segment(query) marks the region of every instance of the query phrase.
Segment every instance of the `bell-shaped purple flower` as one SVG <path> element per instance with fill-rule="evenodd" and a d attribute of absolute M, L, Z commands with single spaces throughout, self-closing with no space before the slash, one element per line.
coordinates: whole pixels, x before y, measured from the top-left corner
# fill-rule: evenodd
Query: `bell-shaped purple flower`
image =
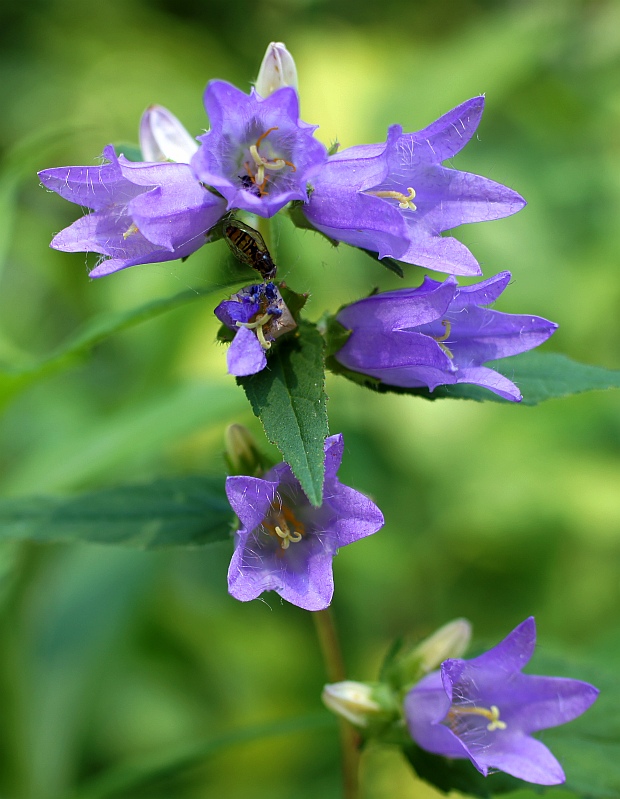
<path fill-rule="evenodd" d="M 473 660 L 451 659 L 444 662 L 440 670 L 426 676 L 410 690 L 406 697 L 404 709 L 410 734 L 419 746 L 430 752 L 452 758 L 468 758 L 485 777 L 492 770 L 499 770 L 531 783 L 552 785 L 564 782 L 565 776 L 561 766 L 546 746 L 531 736 L 535 732 L 569 722 L 586 711 L 596 699 L 599 691 L 593 686 L 579 680 L 522 674 L 522 668 L 531 660 L 536 640 L 535 619 L 529 618 L 512 631 L 499 645 Z"/>
<path fill-rule="evenodd" d="M 343 347 L 335 353 L 335 359 L 350 370 L 371 376 L 390 386 L 413 388 L 427 387 L 431 392 L 439 385 L 471 383 L 488 389 L 507 400 L 520 401 L 522 397 L 516 385 L 509 379 L 483 364 L 488 361 L 504 358 L 532 349 L 547 340 L 557 328 L 556 324 L 540 317 L 502 313 L 485 307 L 497 299 L 512 278 L 510 272 L 503 272 L 494 277 L 471 286 L 460 287 L 453 276 L 441 283 L 426 277 L 420 287 L 375 294 L 341 309 L 336 316 L 337 321 L 352 332 Z"/>
<path fill-rule="evenodd" d="M 335 435 L 325 440 L 325 456 L 324 503 L 318 508 L 310 504 L 287 463 L 279 463 L 261 478 L 245 476 L 228 477 L 226 483 L 227 496 L 242 525 L 236 533 L 235 549 L 228 573 L 228 588 L 231 595 L 244 602 L 254 599 L 265 591 L 272 590 L 289 602 L 310 611 L 322 610 L 329 606 L 333 593 L 332 559 L 339 548 L 374 533 L 384 525 L 382 512 L 371 500 L 353 489 L 340 483 L 336 475 L 342 459 L 344 443 L 341 435 Z"/>
<path fill-rule="evenodd" d="M 205 91 L 205 104 L 212 128 L 200 138 L 201 147 L 192 159 L 192 165 L 201 182 L 216 189 L 227 201 L 227 210 L 240 209 L 266 217 L 272 216 L 291 200 L 306 201 L 308 196 L 307 184 L 320 170 L 327 158 L 326 148 L 312 136 L 316 128 L 300 120 L 298 95 L 292 87 L 283 87 L 263 99 L 253 89 L 249 96 L 225 81 L 211 81 Z"/>
<path fill-rule="evenodd" d="M 270 349 L 273 341 L 298 326 L 274 283 L 251 285 L 232 295 L 230 300 L 224 301 L 217 306 L 214 313 L 221 322 L 236 333 L 227 353 L 228 373 L 238 377 L 247 376 L 261 371 L 267 364 L 266 352 Z"/>
<path fill-rule="evenodd" d="M 465 223 L 493 220 L 513 214 L 525 205 L 523 198 L 511 189 L 481 176 L 444 167 L 442 163 L 460 151 L 473 135 L 479 123 L 484 105 L 484 97 L 480 96 L 461 104 L 420 132 L 403 134 L 401 125 L 393 125 L 389 129 L 386 143 L 351 147 L 329 158 L 328 163 L 314 181 L 310 200 L 302 210 L 312 225 L 333 239 L 377 252 L 380 258 L 389 256 L 405 262 L 452 274 L 469 275 L 482 274 L 478 262 L 465 246 L 452 237 L 443 237 L 441 233 Z"/>
<path fill-rule="evenodd" d="M 90 273 L 90 277 L 100 277 L 134 265 L 167 261 L 186 257 L 205 244 L 207 232 L 226 211 L 223 199 L 201 187 L 187 164 L 131 162 L 122 155 L 117 156 L 112 146 L 107 146 L 102 153 L 107 162 L 100 166 L 83 166 L 52 168 L 38 173 L 43 186 L 60 194 L 63 198 L 93 210 L 55 236 L 50 247 L 67 252 L 96 252 L 106 257 Z"/>

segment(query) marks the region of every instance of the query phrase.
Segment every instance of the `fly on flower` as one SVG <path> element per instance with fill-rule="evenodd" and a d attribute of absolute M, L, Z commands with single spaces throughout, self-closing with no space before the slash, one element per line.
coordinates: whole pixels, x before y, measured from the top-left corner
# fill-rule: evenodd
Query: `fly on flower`
<path fill-rule="evenodd" d="M 253 228 L 238 220 L 233 219 L 224 225 L 224 237 L 234 256 L 241 262 L 258 271 L 265 280 L 274 279 L 277 269 L 276 265 L 273 261 L 263 238 L 259 232 Z"/>

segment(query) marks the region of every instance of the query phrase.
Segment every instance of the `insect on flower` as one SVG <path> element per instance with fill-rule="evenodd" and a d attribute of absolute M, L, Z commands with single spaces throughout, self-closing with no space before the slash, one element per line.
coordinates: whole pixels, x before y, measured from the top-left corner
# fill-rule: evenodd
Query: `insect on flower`
<path fill-rule="evenodd" d="M 224 226 L 224 236 L 229 247 L 235 257 L 241 262 L 258 271 L 265 281 L 275 278 L 277 267 L 274 263 L 262 236 L 258 231 L 238 220 L 232 220 Z"/>

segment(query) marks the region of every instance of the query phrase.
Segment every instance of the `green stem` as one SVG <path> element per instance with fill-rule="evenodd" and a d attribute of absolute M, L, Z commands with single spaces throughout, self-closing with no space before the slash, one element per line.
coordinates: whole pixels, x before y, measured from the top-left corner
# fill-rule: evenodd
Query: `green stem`
<path fill-rule="evenodd" d="M 256 227 L 262 237 L 274 263 L 277 263 L 277 251 L 274 234 L 273 236 L 274 228 L 271 219 L 258 216 L 256 218 Z"/>
<path fill-rule="evenodd" d="M 324 661 L 329 682 L 339 682 L 344 680 L 346 675 L 343 658 L 333 617 L 329 609 L 312 613 L 319 644 Z M 342 759 L 343 795 L 345 799 L 359 799 L 359 778 L 360 742 L 358 732 L 344 719 L 339 717 L 339 725 Z"/>

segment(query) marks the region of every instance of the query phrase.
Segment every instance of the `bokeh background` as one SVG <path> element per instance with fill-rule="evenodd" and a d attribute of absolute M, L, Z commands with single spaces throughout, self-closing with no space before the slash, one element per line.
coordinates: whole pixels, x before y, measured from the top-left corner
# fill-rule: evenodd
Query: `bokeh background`
<path fill-rule="evenodd" d="M 560 330 L 545 347 L 585 362 L 620 369 L 620 4 L 614 1 L 398 0 L 106 0 L 36 0 L 0 5 L 0 358 L 6 365 L 44 355 L 92 317 L 230 277 L 227 251 L 222 241 L 204 248 L 186 262 L 139 266 L 97 281 L 87 280 L 87 256 L 51 251 L 48 241 L 81 211 L 40 187 L 35 172 L 43 167 L 93 163 L 109 142 L 135 142 L 142 109 L 155 101 L 170 108 L 196 136 L 208 126 L 201 100 L 207 80 L 219 76 L 248 91 L 269 41 L 284 40 L 298 63 L 303 119 L 321 125 L 317 135 L 328 145 L 383 141 L 392 122 L 415 131 L 470 96 L 486 92 L 487 106 L 478 134 L 452 164 L 512 186 L 530 202 L 515 218 L 461 228 L 457 233 L 480 260 L 486 276 L 510 268 L 514 282 L 495 307 L 503 311 L 538 314 L 559 322 Z M 89 793 L 84 786 L 106 770 L 259 724 L 319 711 L 324 675 L 308 615 L 271 595 L 247 605 L 225 593 L 230 547 L 146 553 L 93 546 L 3 545 L 0 551 L 0 797 L 20 799 L 96 796 L 283 799 L 339 796 L 336 731 L 331 726 L 223 748 L 200 764 L 127 792 Z M 419 638 L 455 616 L 471 618 L 479 640 L 494 643 L 531 613 L 537 617 L 541 649 L 558 645 L 575 652 L 608 651 L 618 637 L 620 537 L 619 393 L 590 393 L 533 408 L 381 396 L 329 377 L 331 430 L 345 434 L 346 452 L 340 478 L 373 496 L 388 518 L 383 532 L 342 551 L 335 561 L 335 609 L 351 678 L 372 679 L 391 640 L 402 633 Z M 110 338 L 86 361 L 6 396 L 0 426 L 0 491 L 3 496 L 61 493 L 179 473 L 223 473 L 223 430 L 231 421 L 245 423 L 264 441 L 241 391 L 227 375 L 212 310 L 225 291 Z M 280 273 L 295 290 L 312 292 L 308 313 L 312 319 L 379 286 L 387 290 L 403 284 L 367 257 L 282 221 L 276 228 Z M 430 797 L 393 750 L 372 750 L 364 760 L 365 799 Z M 411 266 L 405 284 L 418 285 L 423 272 Z"/>

